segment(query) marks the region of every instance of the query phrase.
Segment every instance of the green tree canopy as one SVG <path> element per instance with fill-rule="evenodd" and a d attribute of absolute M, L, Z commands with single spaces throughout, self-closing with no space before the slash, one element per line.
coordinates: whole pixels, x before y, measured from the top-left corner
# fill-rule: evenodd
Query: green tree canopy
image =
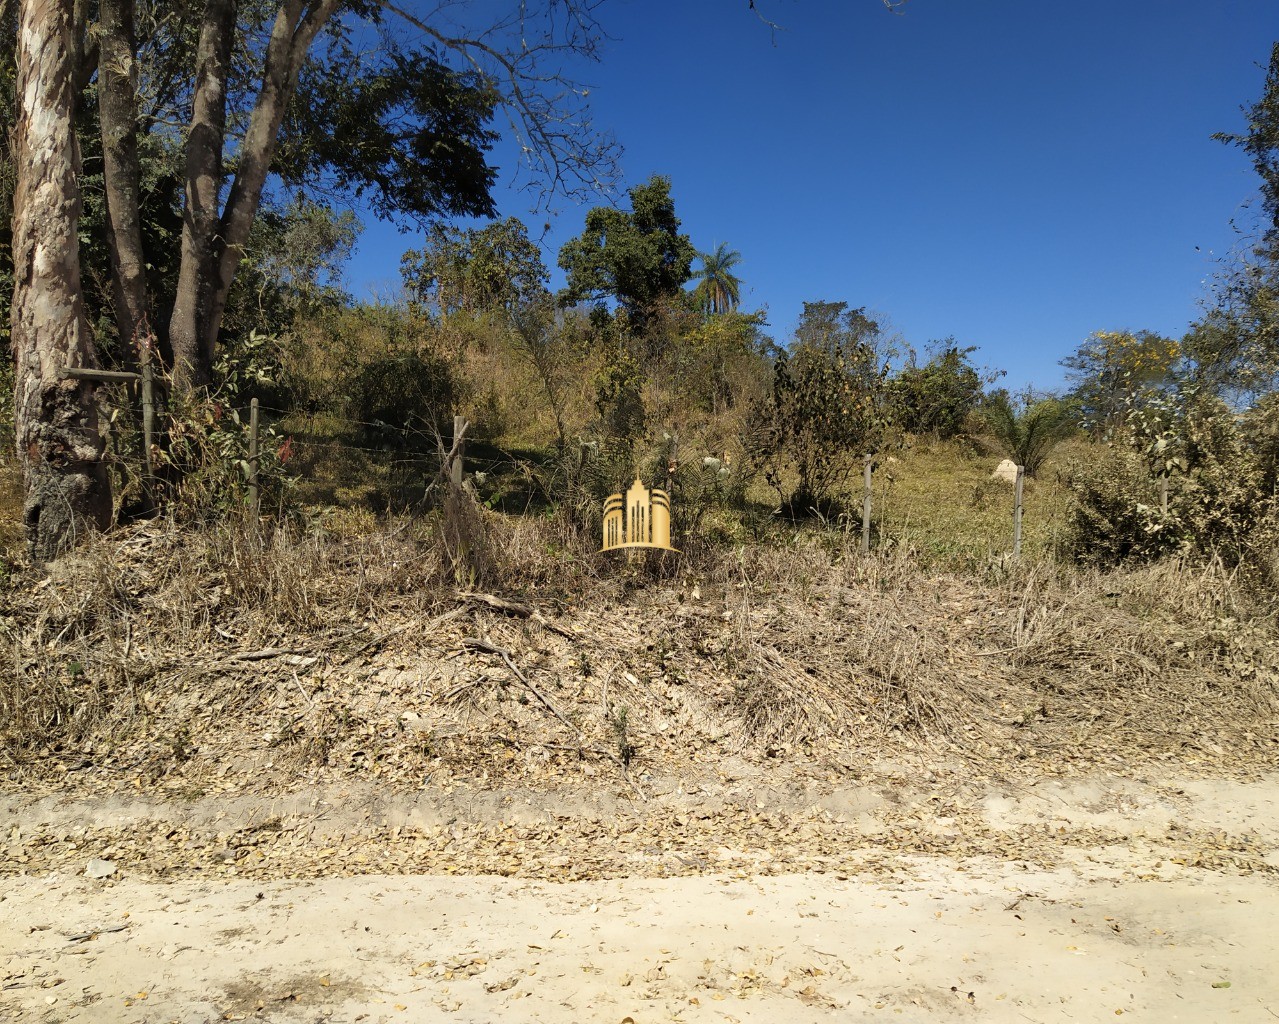
<path fill-rule="evenodd" d="M 1249 252 L 1219 278 L 1215 305 L 1185 338 L 1187 353 L 1195 360 L 1200 376 L 1224 392 L 1263 393 L 1279 384 L 1279 41 L 1273 45 L 1261 98 L 1243 109 L 1248 125 L 1244 132 L 1216 134 L 1215 139 L 1242 148 L 1251 159 L 1261 183 L 1259 232 Z"/>
<path fill-rule="evenodd" d="M 968 417 L 981 403 L 985 385 L 997 375 L 979 370 L 970 359 L 976 348 L 972 346 L 960 348 L 952 337 L 932 345 L 933 354 L 922 366 L 917 364 L 912 353 L 911 363 L 900 371 L 891 383 L 896 418 L 902 430 L 917 434 L 934 434 L 945 439 L 960 434 Z"/>
<path fill-rule="evenodd" d="M 538 302 L 547 294 L 548 273 L 543 263 L 539 248 L 529 239 L 526 227 L 518 218 L 510 217 L 479 228 L 459 229 L 441 224 L 432 226 L 423 249 L 406 252 L 400 264 L 404 281 L 412 300 L 442 316 L 461 311 L 476 313 L 499 309 L 507 310 Z"/>
<path fill-rule="evenodd" d="M 1061 361 L 1072 384 L 1069 395 L 1076 404 L 1086 426 L 1098 437 L 1108 437 L 1125 422 L 1132 412 L 1148 403 L 1154 397 L 1165 394 L 1176 386 L 1183 353 L 1177 341 L 1144 330 L 1139 332 L 1121 331 L 1098 331 L 1085 340 L 1075 352 Z"/>
<path fill-rule="evenodd" d="M 680 224 L 670 193 L 671 182 L 664 176 L 655 176 L 646 183 L 629 189 L 630 212 L 610 207 L 595 207 L 587 213 L 584 233 L 562 246 L 557 264 L 567 273 L 567 285 L 559 297 L 563 306 L 611 297 L 617 300 L 634 326 L 641 326 L 656 304 L 674 298 L 691 276 L 691 264 L 697 253 L 687 235 L 679 233 Z"/>
<path fill-rule="evenodd" d="M 265 237 L 289 233 L 279 219 L 323 206 L 334 195 L 360 195 L 381 216 L 427 223 L 450 216 L 492 216 L 494 114 L 501 108 L 521 154 L 520 168 L 548 190 L 581 196 L 613 178 L 615 150 L 610 136 L 591 126 L 584 95 L 565 74 L 573 59 L 595 60 L 600 33 L 592 3 L 568 0 L 457 10 L 381 0 L 102 0 L 75 6 L 76 135 L 83 158 L 81 240 L 84 291 L 96 335 L 123 352 L 144 323 L 196 384 L 208 380 L 221 334 L 242 327 L 234 308 L 261 293 L 253 269 Z M 14 3 L 0 5 L 0 119 L 13 122 Z M 13 167 L 5 139 L 0 147 L 0 214 L 7 231 Z M 265 234 L 258 223 L 260 212 L 278 220 Z M 276 259 L 261 268 L 268 275 L 282 268 Z M 0 283 L 10 271 L 6 245 Z M 308 213 L 300 229 L 318 226 Z"/>
<path fill-rule="evenodd" d="M 765 411 L 765 479 L 778 491 L 784 512 L 799 518 L 815 510 L 824 515 L 837 509 L 839 492 L 866 453 L 878 452 L 893 423 L 886 364 L 881 357 L 884 339 L 881 325 L 867 315 L 864 308 L 849 309 L 847 302 L 805 302 L 793 344 L 776 358 L 771 401 Z M 788 487 L 793 469 L 795 483 Z"/>

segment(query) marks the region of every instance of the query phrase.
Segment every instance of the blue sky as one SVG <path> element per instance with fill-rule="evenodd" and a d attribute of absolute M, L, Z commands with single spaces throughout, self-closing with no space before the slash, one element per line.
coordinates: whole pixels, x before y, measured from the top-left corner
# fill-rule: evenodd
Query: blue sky
<path fill-rule="evenodd" d="M 597 122 L 611 128 L 624 146 L 622 190 L 657 173 L 668 175 L 683 228 L 702 251 L 724 241 L 742 254 L 743 307 L 767 307 L 773 336 L 788 339 L 805 300 L 842 300 L 880 312 L 916 347 L 949 336 L 979 348 L 978 361 L 1008 371 L 1007 384 L 1053 387 L 1062 381 L 1058 362 L 1096 329 L 1148 329 L 1179 337 L 1195 317 L 1218 258 L 1239 244 L 1231 219 L 1247 221 L 1257 182 L 1243 154 L 1209 139 L 1213 132 L 1241 128 L 1241 106 L 1259 97 L 1271 45 L 1279 35 L 1279 0 L 909 0 L 900 16 L 889 14 L 878 0 L 758 0 L 761 9 L 784 28 L 774 37 L 741 0 L 609 0 L 600 17 L 612 37 L 600 65 L 583 67 Z M 359 299 L 397 285 L 399 255 L 419 238 L 369 218 L 347 282 Z M 552 267 L 560 244 L 581 231 L 585 208 L 554 199 L 545 262 Z M 501 188 L 500 213 L 523 216 L 538 235 L 548 216 L 531 212 L 531 196 Z"/>

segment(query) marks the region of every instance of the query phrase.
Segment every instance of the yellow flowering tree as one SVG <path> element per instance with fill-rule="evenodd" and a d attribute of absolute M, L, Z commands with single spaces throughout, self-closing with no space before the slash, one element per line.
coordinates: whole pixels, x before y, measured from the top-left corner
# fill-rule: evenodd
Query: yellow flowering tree
<path fill-rule="evenodd" d="M 1124 331 L 1099 331 L 1094 333 L 1070 356 L 1062 360 L 1072 384 L 1070 395 L 1080 409 L 1084 424 L 1097 438 L 1109 438 L 1126 423 L 1132 412 L 1147 405 L 1152 399 L 1166 395 L 1175 387 L 1182 362 L 1181 346 L 1177 341 L 1145 330 L 1136 332 Z"/>

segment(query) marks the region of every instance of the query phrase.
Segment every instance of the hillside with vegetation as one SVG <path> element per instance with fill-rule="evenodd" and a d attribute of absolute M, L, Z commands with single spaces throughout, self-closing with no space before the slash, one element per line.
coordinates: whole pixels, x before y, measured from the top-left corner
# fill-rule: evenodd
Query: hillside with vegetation
<path fill-rule="evenodd" d="M 1063 359 L 1058 389 L 1008 388 L 1005 371 L 956 338 L 910 339 L 853 295 L 812 295 L 790 335 L 742 302 L 741 252 L 685 234 L 668 178 L 656 174 L 606 205 L 595 190 L 613 154 L 553 104 L 577 94 L 546 69 L 566 54 L 593 55 L 593 6 L 568 4 L 578 21 L 540 48 L 455 38 L 404 15 L 426 42 L 364 53 L 351 26 L 404 14 L 378 4 L 225 5 L 135 5 L 101 2 L 91 90 L 71 74 L 36 76 L 15 5 L 0 4 L 2 105 L 13 135 L 0 141 L 1 319 L 15 353 L 0 379 L 0 774 L 5 881 L 136 885 L 150 914 L 171 886 L 220 881 L 250 908 L 297 882 L 368 876 L 456 875 L 563 883 L 881 872 L 902 885 L 925 859 L 984 874 L 992 912 L 1073 899 L 1065 873 L 1104 885 L 1185 884 L 1188 897 L 1273 900 L 1279 735 L 1279 43 L 1245 134 L 1221 137 L 1253 158 L 1268 221 L 1182 338 L 1103 324 Z M 547 253 L 519 217 L 498 218 L 487 157 L 495 111 L 511 110 L 535 175 L 587 202 L 577 237 Z M 757 996 L 819 1016 L 854 999 L 851 967 L 789 965 L 770 982 L 762 959 L 680 980 L 679 1007 Z M 223 1020 L 365 1005 L 364 983 L 301 965 L 285 987 L 256 978 L 178 997 Z M 359 228 L 340 196 L 358 193 L 381 212 L 428 226 L 389 296 L 360 301 L 342 283 Z M 673 550 L 601 552 L 603 502 L 637 478 L 670 494 Z M 47 162 L 15 97 L 36 81 L 81 103 Z M 35 890 L 20 888 L 21 940 L 43 966 L 5 974 L 15 989 L 55 988 Z M 413 967 L 440 985 L 478 979 L 490 961 L 473 950 Z M 490 974 L 471 984 L 473 1004 L 507 1014 L 517 981 Z M 75 255 L 72 287 L 37 273 L 36 239 Z M 62 233 L 29 179 L 38 164 L 64 192 Z M 964 1019 L 978 998 L 959 981 L 936 1019 Z M 874 1008 L 926 1004 L 912 980 Z M 139 87 L 120 71 L 141 54 L 153 58 Z M 1121 925 L 1102 915 L 1092 938 L 1118 944 Z M 512 940 L 522 957 L 550 940 L 531 931 Z M 1164 956 L 1163 932 L 1151 924 L 1142 951 Z M 1203 1020 L 1228 980 L 1196 995 Z M 1239 973 L 1260 992 L 1265 972 L 1245 964 Z M 70 14 L 43 27 L 71 40 Z M 1036 933 L 1054 952 L 1060 919 Z M 26 1019 L 63 1019 L 31 1000 Z M 968 882 L 945 875 L 957 908 Z M 641 979 L 658 1000 L 666 974 Z"/>
<path fill-rule="evenodd" d="M 380 302 L 356 301 L 339 284 L 358 229 L 351 214 L 302 189 L 287 199 L 263 190 L 245 254 L 213 316 L 218 342 L 187 363 L 177 335 L 186 258 L 165 268 L 160 253 L 191 232 L 157 191 L 148 192 L 146 309 L 121 307 L 121 227 L 91 194 L 84 201 L 82 315 L 112 381 L 58 391 L 102 447 L 96 468 L 31 459 L 71 420 L 33 421 L 29 378 L 5 413 L 7 435 L 37 438 L 7 462 L 0 741 L 17 780 L 108 760 L 129 779 L 207 778 L 265 761 L 323 774 L 392 761 L 416 772 L 433 762 L 482 763 L 501 743 L 628 780 L 715 743 L 752 758 L 899 743 L 1048 767 L 1116 757 L 1183 758 L 1190 749 L 1225 766 L 1275 757 L 1279 484 L 1274 316 L 1277 51 L 1247 135 L 1222 137 L 1253 156 L 1271 220 L 1186 337 L 1098 329 L 1064 360 L 1066 388 L 1011 394 L 977 349 L 948 338 L 913 344 L 882 313 L 830 296 L 806 302 L 792 337 L 774 337 L 766 311 L 742 307 L 741 255 L 725 243 L 703 252 L 683 231 L 668 179 L 659 175 L 584 213 L 581 233 L 547 255 L 514 216 L 452 227 L 444 214 L 490 214 L 482 124 L 500 100 L 473 78 L 434 68 L 453 95 L 465 160 L 399 177 L 394 138 L 359 168 L 309 135 L 315 151 L 280 153 L 281 175 L 338 174 L 397 210 L 434 218 L 419 247 L 403 253 L 400 290 Z M 637 477 L 671 495 L 676 552 L 600 553 L 602 501 Z M 446 98 L 408 93 L 406 53 L 394 51 L 308 131 L 356 131 L 340 118 L 378 114 L 382 132 L 399 131 Z M 158 146 L 119 156 L 174 185 L 179 148 Z M 137 369 L 157 375 L 154 437 L 144 445 Z M 156 26 L 146 46 L 197 60 Z M 587 160 L 578 139 L 538 158 Z M 89 516 L 108 497 L 109 530 L 93 532 Z M 297 86 L 325 95 L 339 85 L 321 75 Z M 396 658 L 442 666 L 404 677 Z M 1017 485 L 994 471 L 1004 459 L 1019 468 Z M 169 330 L 150 326 L 173 295 Z M 565 283 L 550 288 L 552 254 Z M 323 45 L 347 53 L 341 32 Z"/>
<path fill-rule="evenodd" d="M 764 313 L 741 310 L 731 250 L 700 255 L 682 235 L 664 178 L 632 190 L 630 211 L 599 207 L 559 256 L 570 284 L 553 295 L 540 253 L 514 218 L 471 230 L 438 229 L 404 259 L 404 293 L 395 303 L 358 304 L 334 290 L 308 301 L 278 280 L 249 332 L 226 347 L 207 395 L 171 390 L 157 495 L 148 493 L 126 389 L 102 394 L 116 404 L 116 527 L 44 569 L 11 550 L 5 614 L 15 670 L 0 688 L 5 749 L 23 777 L 109 757 L 129 779 L 255 778 L 371 771 L 407 780 L 440 764 L 505 772 L 539 749 L 556 771 L 603 771 L 625 782 L 727 750 L 765 763 L 782 750 L 837 764 L 882 743 L 998 760 L 1036 771 L 1124 759 L 1200 757 L 1232 771 L 1274 760 L 1278 712 L 1273 401 L 1263 390 L 1232 406 L 1199 339 L 1099 331 L 1068 359 L 1069 392 L 1010 395 L 971 350 L 946 339 L 916 352 L 879 316 L 844 302 L 812 301 L 785 345 L 767 335 Z M 637 475 L 672 495 L 676 552 L 600 553 L 602 501 Z M 1006 458 L 1023 468 L 1021 551 L 1013 555 L 1014 484 L 993 471 Z M 256 507 L 250 499 L 249 403 L 261 410 Z"/>

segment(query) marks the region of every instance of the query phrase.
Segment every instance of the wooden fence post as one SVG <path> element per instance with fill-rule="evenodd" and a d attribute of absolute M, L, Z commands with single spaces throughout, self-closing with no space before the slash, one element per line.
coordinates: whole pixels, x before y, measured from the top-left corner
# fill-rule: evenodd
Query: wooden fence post
<path fill-rule="evenodd" d="M 1022 534 L 1023 504 L 1024 466 L 1018 465 L 1016 469 L 1014 496 L 1014 522 L 1013 555 L 1014 560 L 1020 559 L 1021 552 Z"/>
<path fill-rule="evenodd" d="M 154 370 L 149 355 L 149 348 L 143 345 L 141 357 L 141 392 L 144 448 L 144 469 L 148 503 L 154 503 L 155 469 L 153 459 L 153 451 L 155 427 L 154 382 Z"/>
<path fill-rule="evenodd" d="M 1162 515 L 1166 517 L 1169 509 L 1169 479 L 1166 474 L 1159 477 L 1159 482 L 1160 502 Z"/>
<path fill-rule="evenodd" d="M 862 554 L 869 554 L 870 548 L 871 519 L 872 509 L 872 489 L 873 455 L 867 453 L 864 457 L 864 483 L 862 529 Z"/>
<path fill-rule="evenodd" d="M 256 397 L 251 400 L 250 415 L 249 460 L 249 493 L 250 505 L 255 521 L 260 515 L 259 466 L 259 402 Z"/>
<path fill-rule="evenodd" d="M 462 487 L 464 473 L 464 452 L 465 448 L 464 433 L 467 425 L 464 416 L 456 415 L 454 419 L 454 455 L 449 466 L 450 482 L 453 487 Z"/>

